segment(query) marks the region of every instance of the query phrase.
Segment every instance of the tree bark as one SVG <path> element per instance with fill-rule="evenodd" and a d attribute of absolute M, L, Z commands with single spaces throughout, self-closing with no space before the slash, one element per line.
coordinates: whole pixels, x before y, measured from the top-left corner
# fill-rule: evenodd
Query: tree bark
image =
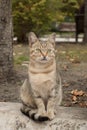
<path fill-rule="evenodd" d="M 85 0 L 85 13 L 84 26 L 84 42 L 87 43 L 87 0 Z"/>
<path fill-rule="evenodd" d="M 0 0 L 0 78 L 2 79 L 6 79 L 6 80 L 10 78 L 12 76 L 13 72 L 13 57 L 12 53 L 13 55 L 12 42 L 12 19 L 11 12 L 12 8 L 10 7 L 12 7 L 11 2 L 11 0 Z"/>

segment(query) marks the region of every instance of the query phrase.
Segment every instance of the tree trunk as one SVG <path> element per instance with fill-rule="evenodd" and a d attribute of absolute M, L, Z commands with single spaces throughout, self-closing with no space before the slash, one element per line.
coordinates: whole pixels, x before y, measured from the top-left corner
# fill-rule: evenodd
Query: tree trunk
<path fill-rule="evenodd" d="M 0 79 L 4 79 L 6 80 L 10 78 L 12 76 L 13 72 L 13 57 L 12 53 L 13 55 L 12 42 L 12 24 L 11 9 L 12 9 L 11 6 L 12 6 L 11 4 L 11 0 L 0 0 Z"/>
<path fill-rule="evenodd" d="M 85 13 L 84 26 L 84 42 L 87 43 L 87 0 L 85 0 Z"/>

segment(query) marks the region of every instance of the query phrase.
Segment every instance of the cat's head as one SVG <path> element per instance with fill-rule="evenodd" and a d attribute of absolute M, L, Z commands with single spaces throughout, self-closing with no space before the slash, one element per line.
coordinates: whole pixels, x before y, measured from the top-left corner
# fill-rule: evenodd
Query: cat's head
<path fill-rule="evenodd" d="M 38 39 L 36 35 L 32 32 L 31 32 L 28 37 L 29 42 L 30 54 L 30 59 L 31 59 L 37 62 L 42 63 L 46 63 L 55 59 L 55 34 L 54 33 L 50 35 L 47 41 L 43 42 Z"/>

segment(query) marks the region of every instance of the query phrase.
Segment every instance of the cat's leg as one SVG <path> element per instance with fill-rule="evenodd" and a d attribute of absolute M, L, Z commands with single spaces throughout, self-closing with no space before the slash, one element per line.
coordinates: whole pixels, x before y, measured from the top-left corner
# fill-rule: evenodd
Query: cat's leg
<path fill-rule="evenodd" d="M 35 102 L 38 109 L 38 114 L 43 116 L 47 115 L 46 114 L 45 106 L 43 100 L 39 95 L 39 97 L 35 97 Z"/>
<path fill-rule="evenodd" d="M 35 116 L 35 118 L 39 120 L 40 121 L 45 121 L 49 120 L 48 115 L 47 117 L 47 112 L 46 112 L 44 103 L 41 97 L 35 97 L 35 102 L 38 110 Z"/>
<path fill-rule="evenodd" d="M 32 89 L 33 97 L 35 104 L 37 108 L 37 113 L 35 114 L 35 118 L 39 121 L 46 121 L 50 119 L 47 117 L 47 113 L 45 108 L 45 104 L 43 99 L 38 91 L 34 89 Z"/>
<path fill-rule="evenodd" d="M 48 101 L 47 108 L 47 114 L 50 120 L 52 120 L 55 116 L 55 112 L 54 108 L 55 104 L 55 98 L 54 97 L 50 97 Z"/>
<path fill-rule="evenodd" d="M 38 110 L 38 114 L 41 115 L 45 116 L 46 114 L 45 106 L 44 101 L 40 94 L 37 90 L 33 89 L 32 88 L 33 93 L 33 97 Z"/>
<path fill-rule="evenodd" d="M 53 91 L 50 93 L 49 99 L 48 97 L 47 108 L 47 114 L 50 120 L 52 120 L 55 116 L 55 90 L 51 90 Z"/>

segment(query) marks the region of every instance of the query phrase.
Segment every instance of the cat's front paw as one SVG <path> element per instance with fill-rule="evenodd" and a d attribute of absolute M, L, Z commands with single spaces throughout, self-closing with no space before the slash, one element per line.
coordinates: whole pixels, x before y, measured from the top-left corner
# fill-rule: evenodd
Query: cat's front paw
<path fill-rule="evenodd" d="M 55 115 L 54 111 L 48 111 L 47 114 L 50 120 L 53 120 L 55 117 Z"/>
<path fill-rule="evenodd" d="M 35 118 L 36 120 L 41 122 L 44 121 L 48 121 L 49 119 L 47 116 L 47 114 L 43 114 L 37 113 L 36 115 L 35 113 Z"/>

